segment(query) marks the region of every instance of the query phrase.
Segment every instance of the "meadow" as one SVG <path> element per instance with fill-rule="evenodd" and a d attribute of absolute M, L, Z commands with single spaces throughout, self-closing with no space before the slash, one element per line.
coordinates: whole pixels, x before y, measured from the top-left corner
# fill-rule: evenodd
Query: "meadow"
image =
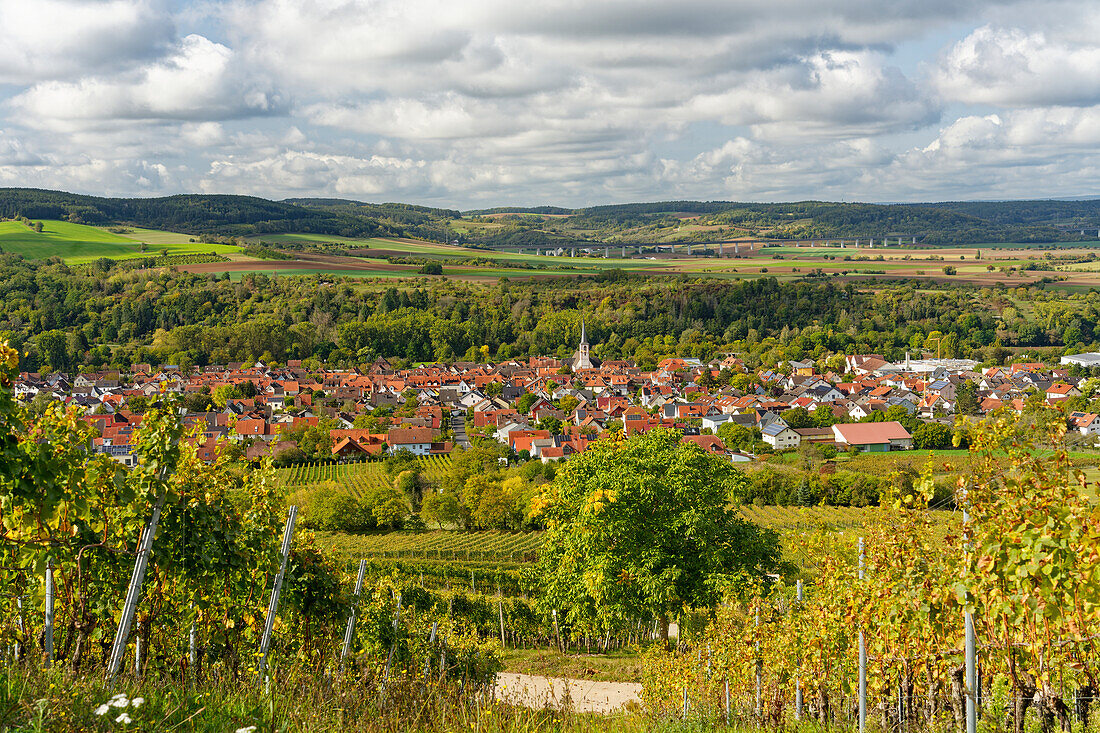
<path fill-rule="evenodd" d="M 188 235 L 154 230 L 126 228 L 125 233 L 115 233 L 103 228 L 54 220 L 41 220 L 43 231 L 38 232 L 19 221 L 0 221 L 0 250 L 33 259 L 59 257 L 68 264 L 82 264 L 104 257 L 117 260 L 154 257 L 165 251 L 170 255 L 209 253 L 228 255 L 239 253 L 241 248 L 229 245 L 207 244 L 189 241 Z M 142 244 L 146 245 L 142 252 Z"/>

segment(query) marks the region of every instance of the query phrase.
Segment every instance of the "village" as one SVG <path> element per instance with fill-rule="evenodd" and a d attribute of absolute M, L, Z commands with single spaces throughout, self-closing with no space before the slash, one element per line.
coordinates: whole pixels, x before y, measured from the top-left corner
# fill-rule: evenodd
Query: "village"
<path fill-rule="evenodd" d="M 1089 366 L 1089 355 L 1065 357 L 1057 368 L 1033 361 L 979 369 L 976 362 L 963 359 L 908 358 L 894 364 L 875 354 L 845 356 L 843 373 L 822 370 L 813 361 L 790 361 L 751 374 L 734 354 L 705 364 L 696 359 L 666 358 L 652 371 L 643 371 L 627 361 L 594 360 L 582 326 L 581 342 L 571 360 L 540 357 L 489 364 L 460 362 L 395 369 L 382 357 L 358 369 L 305 369 L 300 362 L 211 365 L 184 374 L 177 366 L 138 364 L 127 374 L 104 372 L 75 375 L 21 373 L 14 394 L 24 401 L 55 401 L 78 407 L 96 431 L 92 449 L 132 466 L 131 436 L 147 403 L 161 393 L 176 394 L 200 458 L 212 462 L 221 451 L 234 450 L 241 459 L 296 462 L 296 433 L 329 425 L 326 460 L 347 462 L 405 450 L 417 456 L 443 455 L 479 439 L 497 440 L 521 460 L 559 461 L 582 451 L 603 432 L 620 430 L 629 435 L 661 427 L 682 430 L 685 440 L 736 462 L 753 461 L 758 453 L 791 450 L 810 444 L 839 451 L 885 451 L 918 448 L 909 424 L 953 424 L 956 414 L 984 415 L 1005 407 L 1019 413 L 1037 402 L 1054 407 L 1083 394 L 1086 378 L 1070 376 Z M 1100 414 L 1072 410 L 1066 416 L 1069 429 L 1091 442 L 1100 431 Z M 721 436 L 737 425 L 751 440 L 728 446 Z"/>

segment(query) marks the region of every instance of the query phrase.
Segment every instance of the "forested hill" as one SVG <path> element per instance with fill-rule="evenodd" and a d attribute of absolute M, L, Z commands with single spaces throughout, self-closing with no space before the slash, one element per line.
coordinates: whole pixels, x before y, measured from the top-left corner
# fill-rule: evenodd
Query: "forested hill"
<path fill-rule="evenodd" d="M 984 202 L 947 202 L 928 204 L 878 204 L 808 201 L 785 203 L 744 203 L 725 201 L 674 201 L 609 205 L 570 209 L 546 206 L 486 209 L 466 213 L 473 217 L 491 216 L 502 227 L 487 233 L 487 245 L 508 244 L 508 238 L 518 238 L 519 246 L 529 246 L 533 228 L 552 238 L 634 242 L 704 241 L 741 236 L 751 236 L 782 239 L 901 237 L 928 245 L 971 244 L 985 242 L 1026 242 L 1095 241 L 1100 227 L 1100 199 L 1068 201 L 1050 200 Z M 545 217 L 553 212 L 558 218 Z"/>
<path fill-rule="evenodd" d="M 375 204 L 351 200 L 319 198 L 296 198 L 284 200 L 284 203 L 326 211 L 338 216 L 371 217 L 401 229 L 405 236 L 446 243 L 450 238 L 449 221 L 460 219 L 463 214 L 456 210 L 429 207 L 399 203 L 389 203 Z"/>
<path fill-rule="evenodd" d="M 550 206 L 486 209 L 464 214 L 456 210 L 399 203 L 376 204 L 336 198 L 299 198 L 276 201 L 251 196 L 186 194 L 155 198 L 106 198 L 39 189 L 0 188 L 0 218 L 65 219 L 91 224 L 118 224 L 189 233 L 234 236 L 295 232 L 357 237 L 402 236 L 434 241 L 460 240 L 470 245 L 497 248 L 546 246 L 574 242 L 670 243 L 680 241 L 713 241 L 744 236 L 780 239 L 899 237 L 925 245 L 972 244 L 986 242 L 1056 242 L 1095 241 L 1100 227 L 1100 200 L 1050 200 L 916 204 L 876 204 L 809 201 L 785 203 L 743 203 L 723 201 L 675 201 L 610 205 L 573 209 Z"/>
<path fill-rule="evenodd" d="M 31 219 L 68 219 L 90 224 L 121 224 L 195 234 L 212 234 L 232 236 L 287 232 L 305 232 L 354 237 L 405 234 L 399 223 L 348 208 L 310 207 L 249 196 L 190 194 L 153 198 L 108 198 L 37 189 L 3 188 L 0 192 L 0 217 L 9 218 L 21 216 Z"/>

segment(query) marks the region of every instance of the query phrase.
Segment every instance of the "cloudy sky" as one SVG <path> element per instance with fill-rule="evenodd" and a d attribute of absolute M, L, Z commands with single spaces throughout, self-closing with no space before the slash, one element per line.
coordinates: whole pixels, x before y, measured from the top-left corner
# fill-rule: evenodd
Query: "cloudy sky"
<path fill-rule="evenodd" d="M 34 186 L 97 194 L 149 196 L 191 191 L 414 202 L 463 208 L 507 204 L 584 204 L 671 199 L 906 201 L 1100 195 L 1100 3 L 1090 0 L 661 0 L 0 0 L 0 186 Z"/>

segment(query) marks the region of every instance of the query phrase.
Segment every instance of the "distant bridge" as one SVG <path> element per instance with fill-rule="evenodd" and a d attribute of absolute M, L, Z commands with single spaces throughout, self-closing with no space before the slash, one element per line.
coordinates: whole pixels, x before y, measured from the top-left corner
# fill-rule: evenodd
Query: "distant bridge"
<path fill-rule="evenodd" d="M 889 236 L 891 237 L 799 239 L 747 239 L 698 242 L 658 243 L 623 245 L 596 245 L 547 248 L 535 248 L 534 253 L 539 256 L 577 257 L 578 253 L 582 256 L 599 256 L 626 259 L 650 254 L 660 256 L 673 256 L 677 254 L 728 257 L 750 256 L 766 246 L 847 249 L 882 249 L 892 247 L 912 246 L 917 244 L 917 236 Z M 519 249 L 521 255 L 525 249 Z"/>

